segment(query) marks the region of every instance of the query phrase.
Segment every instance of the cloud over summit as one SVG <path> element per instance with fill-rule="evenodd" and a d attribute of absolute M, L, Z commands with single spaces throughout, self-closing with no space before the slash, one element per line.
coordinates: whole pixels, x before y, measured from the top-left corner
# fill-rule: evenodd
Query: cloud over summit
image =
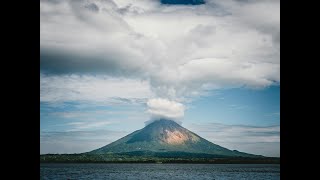
<path fill-rule="evenodd" d="M 158 120 L 164 118 L 164 119 L 177 120 L 183 118 L 185 108 L 183 104 L 173 101 L 168 100 L 168 99 L 155 98 L 153 99 L 149 99 L 147 103 L 148 108 L 148 112 L 151 116 L 151 119 L 154 120 Z"/>

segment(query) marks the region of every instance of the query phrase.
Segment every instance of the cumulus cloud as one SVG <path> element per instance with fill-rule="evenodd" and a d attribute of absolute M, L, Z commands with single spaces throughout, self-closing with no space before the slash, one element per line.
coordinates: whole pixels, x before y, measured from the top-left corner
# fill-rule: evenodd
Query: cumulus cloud
<path fill-rule="evenodd" d="M 224 87 L 235 87 L 244 86 L 256 88 L 262 88 L 280 82 L 280 18 L 279 1 L 252 1 L 227 0 L 223 1 L 207 0 L 205 4 L 194 6 L 163 5 L 157 0 L 143 0 L 139 1 L 129 0 L 106 1 L 102 0 L 89 1 L 85 0 L 71 0 L 63 1 L 41 0 L 40 5 L 40 23 L 41 71 L 60 76 L 67 74 L 91 73 L 126 78 L 134 78 L 144 80 L 157 97 L 182 101 L 187 97 L 192 97 L 201 95 L 207 90 Z M 48 84 L 42 84 L 43 88 Z"/>
<path fill-rule="evenodd" d="M 147 104 L 148 108 L 147 112 L 150 113 L 151 117 L 151 121 L 158 120 L 163 118 L 177 121 L 181 119 L 184 115 L 184 109 L 185 109 L 184 105 L 178 102 L 167 100 L 169 99 L 154 98 L 156 99 L 152 99 L 148 100 Z"/>

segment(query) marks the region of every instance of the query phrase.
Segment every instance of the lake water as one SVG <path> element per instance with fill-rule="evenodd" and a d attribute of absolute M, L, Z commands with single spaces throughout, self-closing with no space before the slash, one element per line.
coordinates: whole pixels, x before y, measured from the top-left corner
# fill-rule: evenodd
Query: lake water
<path fill-rule="evenodd" d="M 153 179 L 151 180 L 159 179 L 164 180 L 168 179 L 181 180 L 211 179 L 220 180 L 225 180 L 234 179 L 239 180 L 243 179 L 262 180 L 272 180 L 280 179 L 280 165 L 268 164 L 40 164 L 40 179 L 46 180 L 47 179 L 67 180 L 68 179 L 73 180 L 94 179 L 98 180 L 103 179 L 130 179 L 134 180 Z"/>

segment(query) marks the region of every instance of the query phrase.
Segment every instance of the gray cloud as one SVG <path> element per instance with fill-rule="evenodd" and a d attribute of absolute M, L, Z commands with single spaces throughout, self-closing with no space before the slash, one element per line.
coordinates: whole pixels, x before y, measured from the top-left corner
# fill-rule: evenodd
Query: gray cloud
<path fill-rule="evenodd" d="M 244 86 L 256 88 L 266 87 L 280 81 L 280 49 L 279 45 L 280 29 L 279 1 L 239 1 L 231 0 L 221 1 L 207 0 L 206 5 L 194 6 L 164 6 L 155 0 L 147 0 L 135 1 L 131 0 L 115 1 L 81 1 L 40 1 L 40 26 L 41 68 L 42 72 L 64 76 L 62 74 L 86 73 L 97 74 L 127 78 L 134 78 L 146 80 L 150 84 L 152 92 L 159 97 L 182 101 L 187 97 L 201 96 L 206 90 L 215 88 Z"/>

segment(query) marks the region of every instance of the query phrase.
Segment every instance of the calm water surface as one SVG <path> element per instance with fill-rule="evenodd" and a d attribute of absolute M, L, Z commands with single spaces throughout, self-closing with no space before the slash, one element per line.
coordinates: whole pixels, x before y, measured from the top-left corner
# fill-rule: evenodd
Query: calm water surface
<path fill-rule="evenodd" d="M 40 179 L 46 180 L 47 179 L 67 180 L 68 179 L 72 180 L 93 179 L 128 179 L 137 180 L 150 179 L 154 180 L 156 179 L 167 180 L 165 179 L 184 180 L 208 179 L 225 180 L 233 179 L 240 180 L 238 179 L 269 180 L 280 179 L 280 165 L 266 164 L 40 164 Z"/>

